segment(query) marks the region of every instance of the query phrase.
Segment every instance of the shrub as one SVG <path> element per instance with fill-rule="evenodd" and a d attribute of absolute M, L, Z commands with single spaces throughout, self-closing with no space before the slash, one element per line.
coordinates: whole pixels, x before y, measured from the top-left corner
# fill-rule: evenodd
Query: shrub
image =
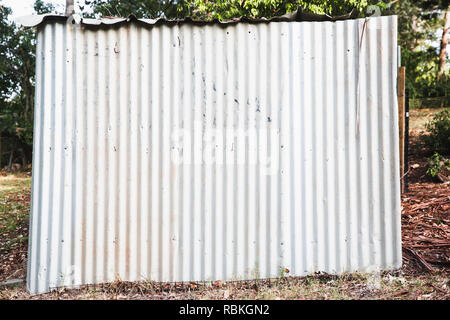
<path fill-rule="evenodd" d="M 443 169 L 450 170 L 450 160 L 445 158 L 439 154 L 438 153 L 434 153 L 433 157 L 427 158 L 428 164 L 428 168 L 426 173 L 432 177 L 436 177 Z"/>
<path fill-rule="evenodd" d="M 450 110 L 448 108 L 436 114 L 431 121 L 426 124 L 426 128 L 430 135 L 424 136 L 424 141 L 432 151 L 445 155 L 450 155 Z"/>

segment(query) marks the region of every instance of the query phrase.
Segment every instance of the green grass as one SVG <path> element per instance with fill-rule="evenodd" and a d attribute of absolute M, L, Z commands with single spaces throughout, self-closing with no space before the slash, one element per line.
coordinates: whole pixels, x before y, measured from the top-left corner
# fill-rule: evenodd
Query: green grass
<path fill-rule="evenodd" d="M 0 176 L 0 253 L 8 251 L 22 244 L 27 242 L 27 234 L 30 204 L 30 198 L 31 178 L 11 175 Z"/>
<path fill-rule="evenodd" d="M 232 282 L 216 284 L 173 284 L 160 284 L 152 282 L 128 282 L 118 281 L 108 284 L 93 286 L 84 286 L 80 289 L 67 289 L 61 288 L 50 293 L 31 296 L 27 294 L 24 287 L 20 287 L 0 290 L 0 299 L 94 299 L 163 299 L 226 300 L 230 299 L 237 300 L 350 300 L 358 299 L 367 300 L 420 300 L 449 299 L 449 278 L 440 273 L 412 277 L 403 275 L 399 272 L 383 272 L 381 273 L 349 273 L 338 276 L 326 275 L 315 275 L 304 277 L 285 277 L 280 279 L 240 282 Z"/>
<path fill-rule="evenodd" d="M 433 116 L 439 112 L 444 110 L 444 108 L 436 108 L 434 109 L 414 109 L 410 110 L 410 112 L 409 127 L 411 131 L 425 131 L 426 129 L 425 125 L 428 122 L 433 118 Z"/>

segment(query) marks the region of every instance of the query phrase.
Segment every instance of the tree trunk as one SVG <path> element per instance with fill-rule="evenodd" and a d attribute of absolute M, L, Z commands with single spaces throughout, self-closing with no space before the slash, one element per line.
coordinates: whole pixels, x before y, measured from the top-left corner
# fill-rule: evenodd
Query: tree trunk
<path fill-rule="evenodd" d="M 446 53 L 448 40 L 447 39 L 448 34 L 450 27 L 450 11 L 446 11 L 445 16 L 445 24 L 443 30 L 441 42 L 441 46 L 439 60 L 439 69 L 437 77 L 438 81 L 444 74 L 445 69 L 446 65 Z"/>
<path fill-rule="evenodd" d="M 9 173 L 11 173 L 11 169 L 13 160 L 14 152 L 12 151 L 11 150 L 10 155 L 7 171 Z"/>
<path fill-rule="evenodd" d="M 411 18 L 411 28 L 414 33 L 416 33 L 416 34 L 420 32 L 418 25 L 418 19 L 417 15 L 413 14 Z M 411 41 L 410 44 L 409 49 L 412 51 L 414 51 L 418 45 L 418 38 L 416 37 L 414 37 L 414 41 Z"/>
<path fill-rule="evenodd" d="M 72 0 L 66 0 L 66 16 L 72 16 L 74 12 L 74 1 Z"/>
<path fill-rule="evenodd" d="M 20 149 L 22 157 L 22 166 L 24 170 L 27 164 L 27 159 L 25 151 L 25 150 L 23 147 L 21 148 Z"/>

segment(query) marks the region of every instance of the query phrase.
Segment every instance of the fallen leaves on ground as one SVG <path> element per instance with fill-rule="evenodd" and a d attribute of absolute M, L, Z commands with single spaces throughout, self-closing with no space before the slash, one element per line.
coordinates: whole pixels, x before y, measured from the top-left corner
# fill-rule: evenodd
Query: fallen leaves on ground
<path fill-rule="evenodd" d="M 402 214 L 402 233 L 404 260 L 405 268 L 408 272 L 415 273 L 424 269 L 429 272 L 440 271 L 446 274 L 450 274 L 450 205 L 450 185 L 444 184 L 425 183 L 421 184 L 410 185 L 408 192 L 403 195 L 402 204 L 403 209 Z"/>

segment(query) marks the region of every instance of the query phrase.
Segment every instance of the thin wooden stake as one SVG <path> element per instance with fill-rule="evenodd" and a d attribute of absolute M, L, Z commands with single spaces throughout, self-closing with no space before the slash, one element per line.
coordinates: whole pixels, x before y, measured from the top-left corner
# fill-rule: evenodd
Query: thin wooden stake
<path fill-rule="evenodd" d="M 405 160 L 404 154 L 405 142 L 405 75 L 406 67 L 400 67 L 398 74 L 398 110 L 399 132 L 399 143 L 400 165 L 401 189 L 402 194 L 404 191 L 404 181 L 403 179 L 405 171 L 405 166 L 404 168 Z"/>

